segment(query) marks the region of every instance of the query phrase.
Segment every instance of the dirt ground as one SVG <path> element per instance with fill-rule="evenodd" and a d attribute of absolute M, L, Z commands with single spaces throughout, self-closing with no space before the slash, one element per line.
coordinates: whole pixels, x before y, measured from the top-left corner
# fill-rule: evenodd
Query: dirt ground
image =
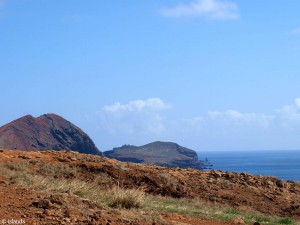
<path fill-rule="evenodd" d="M 209 202 L 227 205 L 241 209 L 254 210 L 279 216 L 289 216 L 300 219 L 300 184 L 293 182 L 287 182 L 271 177 L 254 176 L 244 173 L 240 174 L 217 171 L 205 172 L 191 169 L 167 168 L 129 163 L 124 163 L 98 156 L 80 154 L 75 152 L 65 151 L 56 152 L 56 151 L 35 152 L 0 150 L 0 163 L 11 163 L 29 161 L 32 165 L 33 170 L 38 163 L 62 164 L 83 169 L 84 173 L 73 175 L 83 177 L 83 179 L 92 180 L 95 174 L 104 173 L 109 177 L 109 182 L 102 184 L 109 188 L 117 184 L 125 188 L 143 188 L 147 193 L 178 198 L 199 198 Z M 159 214 L 160 221 L 149 220 L 149 212 L 141 211 L 117 210 L 102 206 L 68 193 L 52 195 L 48 193 L 42 193 L 12 184 L 4 176 L 0 176 L 0 224 L 103 224 L 107 225 L 122 224 L 142 225 L 147 224 L 180 224 L 211 225 L 240 224 L 236 222 L 227 223 L 218 221 L 211 221 L 198 217 L 180 215 L 172 213 L 163 213 Z"/>
<path fill-rule="evenodd" d="M 103 224 L 107 225 L 122 224 L 156 224 L 153 222 L 149 222 L 142 220 L 144 219 L 129 220 L 127 215 L 125 220 L 122 216 L 122 213 L 112 210 L 97 206 L 91 202 L 81 200 L 74 196 L 63 196 L 62 204 L 51 203 L 52 205 L 48 207 L 41 204 L 40 206 L 33 204 L 35 203 L 44 202 L 41 200 L 50 199 L 54 198 L 46 194 L 38 193 L 32 190 L 7 184 L 4 178 L 0 177 L 0 197 L 1 201 L 0 208 L 0 224 L 30 224 L 34 225 L 47 224 Z M 232 224 L 216 221 L 211 221 L 195 217 L 182 216 L 177 214 L 171 214 L 163 213 L 161 216 L 165 224 L 175 224 L 214 225 L 219 225 Z M 131 213 L 127 211 L 126 214 Z"/>

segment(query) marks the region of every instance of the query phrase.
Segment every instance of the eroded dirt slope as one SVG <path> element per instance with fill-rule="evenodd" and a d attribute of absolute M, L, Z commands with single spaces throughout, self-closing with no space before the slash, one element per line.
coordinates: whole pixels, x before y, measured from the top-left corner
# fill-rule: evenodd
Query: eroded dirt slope
<path fill-rule="evenodd" d="M 289 216 L 300 219 L 300 184 L 293 182 L 287 182 L 271 177 L 254 176 L 244 173 L 240 174 L 217 171 L 206 172 L 190 169 L 173 169 L 155 166 L 150 166 L 131 163 L 124 163 L 98 156 L 82 154 L 70 151 L 51 151 L 35 152 L 0 150 L 0 164 L 28 163 L 30 170 L 42 175 L 47 171 L 41 170 L 41 165 L 62 165 L 78 169 L 78 173 L 68 174 L 69 178 L 78 178 L 91 181 L 101 174 L 107 178 L 101 185 L 105 188 L 110 188 L 115 185 L 126 188 L 139 188 L 150 194 L 169 196 L 179 198 L 196 198 L 226 206 L 232 206 L 240 209 L 253 210 L 280 216 Z M 2 176 L 0 180 L 0 218 L 24 219 L 29 224 L 153 224 L 147 218 L 147 212 L 140 211 L 138 217 L 134 217 L 134 213 L 128 216 L 128 212 L 103 207 L 92 202 L 67 193 L 55 195 L 47 193 L 42 193 L 12 184 Z M 176 216 L 172 214 L 162 214 L 158 216 L 170 224 L 227 224 L 222 222 L 211 221 L 185 216 Z"/>

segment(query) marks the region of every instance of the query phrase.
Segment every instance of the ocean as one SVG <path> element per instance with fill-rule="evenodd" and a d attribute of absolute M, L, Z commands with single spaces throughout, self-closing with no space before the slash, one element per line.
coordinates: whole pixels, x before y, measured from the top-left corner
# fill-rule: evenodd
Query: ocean
<path fill-rule="evenodd" d="M 273 176 L 285 180 L 291 180 L 300 182 L 300 151 L 283 150 L 281 151 L 234 151 L 228 152 L 224 151 L 214 152 L 204 152 L 198 153 L 201 160 L 207 158 L 209 162 L 213 165 L 212 169 L 226 171 L 236 172 L 240 173 L 243 172 L 247 172 L 254 175 L 262 175 Z"/>

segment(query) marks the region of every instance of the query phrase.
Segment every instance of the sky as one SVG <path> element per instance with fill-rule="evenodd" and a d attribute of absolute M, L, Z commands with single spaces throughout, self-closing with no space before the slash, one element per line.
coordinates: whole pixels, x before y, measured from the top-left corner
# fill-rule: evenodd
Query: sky
<path fill-rule="evenodd" d="M 91 0 L 0 0 L 0 67 L 1 103 L 0 126 L 20 117 L 29 114 L 37 117 L 46 113 L 55 113 L 64 117 L 84 130 L 102 151 L 125 144 L 143 145 L 153 141 L 171 141 L 198 151 L 300 149 L 300 16 L 299 12 L 300 0 L 267 0 L 263 1 L 221 0 L 153 0 L 149 1 L 131 0 L 126 1 L 116 0 L 105 1 Z"/>

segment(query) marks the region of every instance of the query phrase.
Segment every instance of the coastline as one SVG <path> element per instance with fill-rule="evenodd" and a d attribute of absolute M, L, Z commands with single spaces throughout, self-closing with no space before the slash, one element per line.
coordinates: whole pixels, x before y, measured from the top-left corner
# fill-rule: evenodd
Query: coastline
<path fill-rule="evenodd" d="M 265 150 L 261 151 L 258 150 L 254 151 L 218 151 L 204 152 L 198 153 L 202 159 L 207 157 L 209 161 L 213 164 L 213 170 L 219 170 L 233 172 L 239 172 L 237 173 L 246 172 L 254 175 L 273 176 L 287 181 L 290 180 L 300 182 L 300 150 Z"/>

